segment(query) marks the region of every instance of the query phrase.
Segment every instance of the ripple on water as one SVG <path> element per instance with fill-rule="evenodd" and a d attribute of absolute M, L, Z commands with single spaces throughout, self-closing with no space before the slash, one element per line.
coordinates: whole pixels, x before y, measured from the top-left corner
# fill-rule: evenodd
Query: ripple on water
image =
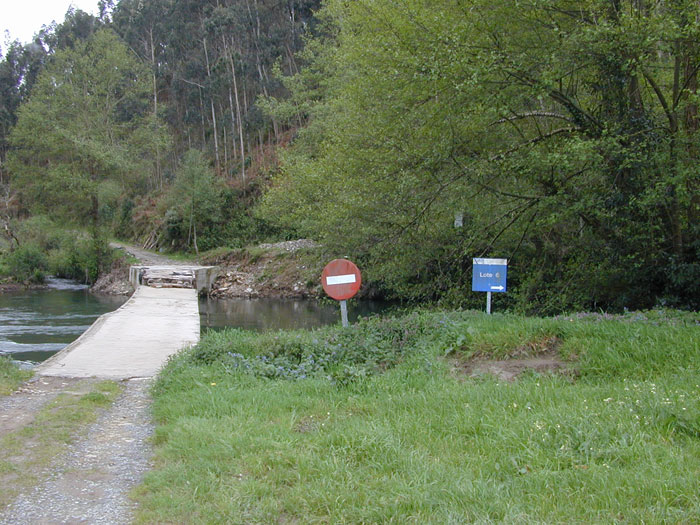
<path fill-rule="evenodd" d="M 36 290 L 22 290 L 0 294 L 0 354 L 9 354 L 15 359 L 22 359 L 34 361 L 43 361 L 72 342 L 85 332 L 100 315 L 115 310 L 127 299 L 99 296 L 88 293 L 87 286 L 63 279 L 50 278 L 47 288 Z"/>

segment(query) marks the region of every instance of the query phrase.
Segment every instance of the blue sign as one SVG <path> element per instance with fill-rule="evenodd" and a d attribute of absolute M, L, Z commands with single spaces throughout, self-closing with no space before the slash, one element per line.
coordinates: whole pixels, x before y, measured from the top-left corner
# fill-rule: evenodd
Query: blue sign
<path fill-rule="evenodd" d="M 507 259 L 497 259 L 473 258 L 473 267 L 472 290 L 480 292 L 506 292 L 507 266 Z"/>

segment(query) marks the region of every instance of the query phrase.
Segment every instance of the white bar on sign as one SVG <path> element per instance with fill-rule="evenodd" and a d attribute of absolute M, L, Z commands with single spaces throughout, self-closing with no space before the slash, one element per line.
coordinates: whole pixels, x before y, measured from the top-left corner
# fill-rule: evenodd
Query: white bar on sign
<path fill-rule="evenodd" d="M 498 259 L 478 258 L 473 258 L 473 264 L 478 265 L 507 265 L 507 259 Z"/>
<path fill-rule="evenodd" d="M 356 282 L 356 274 L 348 274 L 344 275 L 328 276 L 326 278 L 326 285 L 333 285 L 350 284 Z"/>

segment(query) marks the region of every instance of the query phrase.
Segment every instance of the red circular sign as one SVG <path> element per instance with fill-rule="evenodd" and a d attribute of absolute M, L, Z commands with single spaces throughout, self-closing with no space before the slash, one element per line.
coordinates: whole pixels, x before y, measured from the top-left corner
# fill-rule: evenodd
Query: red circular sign
<path fill-rule="evenodd" d="M 325 292 L 332 298 L 338 300 L 345 300 L 354 296 L 360 288 L 361 284 L 361 275 L 359 270 L 355 264 L 348 260 L 344 259 L 336 259 L 327 264 L 322 273 L 322 285 Z"/>

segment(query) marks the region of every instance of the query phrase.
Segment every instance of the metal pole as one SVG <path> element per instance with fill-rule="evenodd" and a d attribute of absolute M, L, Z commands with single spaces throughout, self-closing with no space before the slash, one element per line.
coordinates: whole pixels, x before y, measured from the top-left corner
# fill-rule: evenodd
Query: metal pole
<path fill-rule="evenodd" d="M 349 324 L 348 321 L 347 300 L 341 300 L 340 302 L 341 312 L 342 326 L 347 328 Z"/>
<path fill-rule="evenodd" d="M 491 306 L 492 296 L 492 292 L 488 291 L 490 292 L 487 292 L 487 298 L 486 313 L 490 315 L 491 313 Z"/>

